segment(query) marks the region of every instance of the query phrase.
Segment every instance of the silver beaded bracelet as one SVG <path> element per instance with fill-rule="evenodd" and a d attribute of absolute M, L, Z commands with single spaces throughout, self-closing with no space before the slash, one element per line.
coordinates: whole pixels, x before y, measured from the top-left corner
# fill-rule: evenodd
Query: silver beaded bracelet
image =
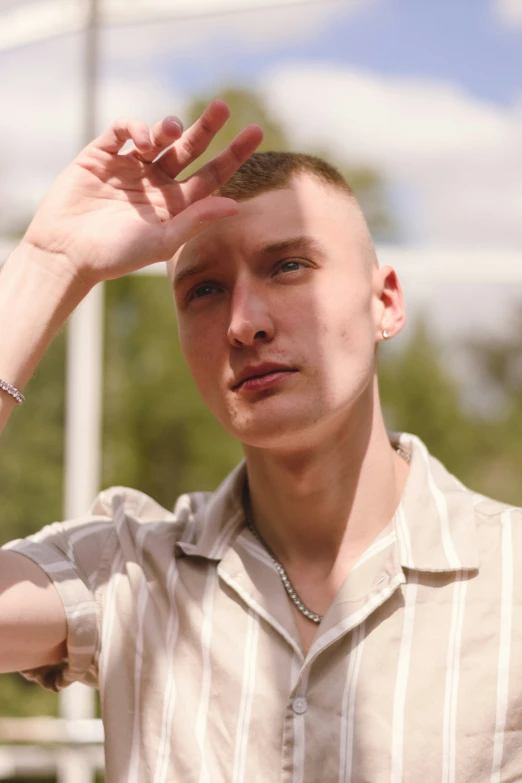
<path fill-rule="evenodd" d="M 12 396 L 18 404 L 22 404 L 24 402 L 25 398 L 20 391 L 13 386 L 6 382 L 0 379 L 0 388 Z"/>

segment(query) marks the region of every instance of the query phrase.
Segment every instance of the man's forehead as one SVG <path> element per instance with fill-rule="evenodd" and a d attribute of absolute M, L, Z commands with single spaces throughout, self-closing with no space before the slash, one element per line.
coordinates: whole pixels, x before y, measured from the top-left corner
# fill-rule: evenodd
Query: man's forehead
<path fill-rule="evenodd" d="M 239 213 L 231 218 L 225 218 L 202 232 L 182 246 L 169 264 L 169 276 L 174 279 L 174 273 L 189 264 L 195 264 L 227 252 L 247 251 L 249 255 L 289 248 L 291 244 L 300 244 L 316 251 L 324 249 L 323 232 L 328 234 L 327 225 L 322 230 L 321 219 L 332 217 L 332 199 L 346 209 L 346 195 L 313 180 L 309 177 L 295 179 L 287 188 L 267 191 L 244 201 L 239 201 Z"/>
<path fill-rule="evenodd" d="M 278 240 L 278 234 L 282 238 L 293 233 L 300 234 L 299 212 L 296 207 L 294 187 L 283 189 L 269 191 L 238 202 L 239 211 L 237 215 L 220 220 L 184 244 L 169 263 L 169 274 L 172 280 L 175 270 L 187 264 L 197 263 L 206 258 L 228 252 L 246 249 L 245 245 L 260 244 Z M 274 225 L 274 217 L 278 218 L 277 222 L 281 227 Z M 280 211 L 284 203 L 284 216 Z"/>

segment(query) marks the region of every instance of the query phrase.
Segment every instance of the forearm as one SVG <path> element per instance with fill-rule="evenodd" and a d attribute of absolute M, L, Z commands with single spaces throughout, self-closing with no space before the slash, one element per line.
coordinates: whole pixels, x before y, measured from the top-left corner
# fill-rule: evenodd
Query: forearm
<path fill-rule="evenodd" d="M 0 378 L 22 391 L 41 359 L 52 339 L 74 309 L 88 293 L 88 288 L 78 282 L 66 264 L 57 259 L 22 243 L 12 254 L 0 272 Z M 0 390 L 0 433 L 16 404 L 15 400 L 7 393 Z"/>

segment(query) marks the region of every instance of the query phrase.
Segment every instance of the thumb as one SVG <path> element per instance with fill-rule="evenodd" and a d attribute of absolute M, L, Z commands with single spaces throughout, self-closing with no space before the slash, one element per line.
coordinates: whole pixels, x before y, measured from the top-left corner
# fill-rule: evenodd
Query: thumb
<path fill-rule="evenodd" d="M 192 204 L 170 220 L 163 224 L 165 253 L 167 257 L 171 258 L 181 246 L 215 222 L 222 218 L 235 215 L 238 211 L 238 203 L 228 198 L 212 196 Z"/>

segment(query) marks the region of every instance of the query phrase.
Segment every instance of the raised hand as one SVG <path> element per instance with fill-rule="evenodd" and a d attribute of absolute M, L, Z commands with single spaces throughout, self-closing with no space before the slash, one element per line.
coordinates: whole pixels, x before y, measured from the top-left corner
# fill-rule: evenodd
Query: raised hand
<path fill-rule="evenodd" d="M 138 120 L 119 120 L 84 149 L 58 178 L 44 199 L 26 233 L 23 242 L 41 250 L 57 264 L 65 264 L 85 284 L 92 285 L 100 281 L 119 277 L 155 262 L 169 259 L 183 243 L 214 221 L 238 212 L 234 200 L 211 196 L 221 184 L 225 183 L 258 146 L 262 138 L 262 130 L 254 124 L 245 128 L 224 151 L 185 180 L 177 179 L 187 166 L 198 159 L 228 119 L 229 109 L 223 101 L 213 100 L 197 122 L 184 132 L 178 118 L 168 117 L 151 128 Z M 133 149 L 125 153 L 120 152 L 128 140 L 133 142 Z"/>

